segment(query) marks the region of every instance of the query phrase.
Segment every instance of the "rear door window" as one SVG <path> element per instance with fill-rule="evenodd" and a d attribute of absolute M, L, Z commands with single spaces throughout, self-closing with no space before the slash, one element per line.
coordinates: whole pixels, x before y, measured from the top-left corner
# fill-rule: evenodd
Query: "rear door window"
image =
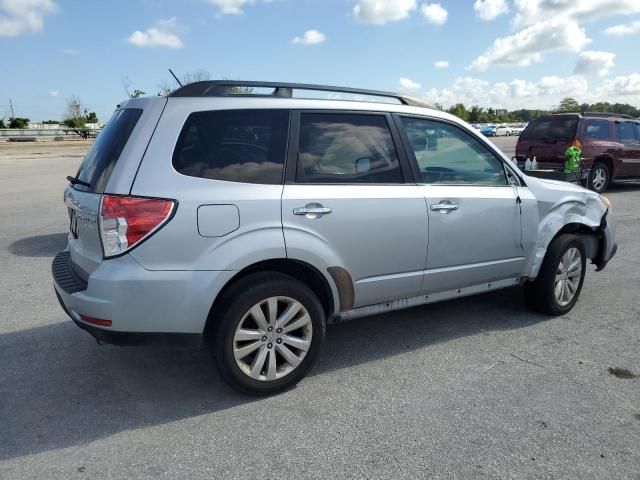
<path fill-rule="evenodd" d="M 558 141 L 568 141 L 574 138 L 577 129 L 578 121 L 578 117 L 571 115 L 554 115 L 550 116 L 540 117 L 534 120 L 529 124 L 520 137 L 523 140 Z"/>
<path fill-rule="evenodd" d="M 289 110 L 217 110 L 192 113 L 188 118 L 180 134 L 173 156 L 173 166 L 181 174 L 195 177 L 236 182 L 262 184 L 278 184 L 282 182 L 288 132 Z"/>
<path fill-rule="evenodd" d="M 585 119 L 584 122 L 584 133 L 586 137 L 593 139 L 610 139 L 610 130 L 609 121 L 605 119 Z"/>
<path fill-rule="evenodd" d="M 403 179 L 398 157 L 386 117 L 382 115 L 339 113 L 302 113 L 300 123 L 300 137 L 296 181 L 311 183 L 382 183 L 389 184 L 402 183 Z"/>
<path fill-rule="evenodd" d="M 113 170 L 129 138 L 143 111 L 142 109 L 126 108 L 116 111 L 98 136 L 94 144 L 85 157 L 76 176 L 80 180 L 89 184 L 89 187 L 78 184 L 73 185 L 75 189 L 97 193 L 103 193 Z"/>

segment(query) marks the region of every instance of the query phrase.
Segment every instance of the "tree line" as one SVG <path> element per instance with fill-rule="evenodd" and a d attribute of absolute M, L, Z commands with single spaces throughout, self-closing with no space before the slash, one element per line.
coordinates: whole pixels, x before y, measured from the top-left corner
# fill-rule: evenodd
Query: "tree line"
<path fill-rule="evenodd" d="M 485 108 L 475 105 L 468 108 L 462 103 L 458 103 L 446 110 L 448 112 L 470 123 L 515 123 L 528 122 L 542 115 L 554 112 L 604 112 L 629 115 L 636 118 L 640 117 L 640 109 L 630 104 L 603 102 L 591 103 L 580 103 L 573 98 L 566 97 L 552 110 L 530 109 L 524 109 L 514 110 L 506 113 L 498 113 L 498 110 L 491 108 Z"/>

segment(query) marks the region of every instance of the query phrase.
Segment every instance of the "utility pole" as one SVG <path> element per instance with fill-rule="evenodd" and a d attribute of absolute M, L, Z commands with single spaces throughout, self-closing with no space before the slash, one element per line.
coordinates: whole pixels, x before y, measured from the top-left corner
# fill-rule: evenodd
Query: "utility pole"
<path fill-rule="evenodd" d="M 10 101 L 11 117 L 14 118 L 15 118 L 14 108 L 13 107 L 12 100 L 10 97 Z"/>

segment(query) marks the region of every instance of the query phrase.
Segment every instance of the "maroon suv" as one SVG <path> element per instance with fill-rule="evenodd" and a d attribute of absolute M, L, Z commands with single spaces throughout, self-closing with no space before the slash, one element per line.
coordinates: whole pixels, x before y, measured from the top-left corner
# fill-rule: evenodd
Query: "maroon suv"
<path fill-rule="evenodd" d="M 603 192 L 612 180 L 627 178 L 640 177 L 640 120 L 629 116 L 604 113 L 559 113 L 542 116 L 530 122 L 519 138 L 516 147 L 517 163 L 522 166 L 526 159 L 536 157 L 538 162 L 538 169 L 547 169 L 562 170 L 566 159 L 564 153 L 569 146 L 574 145 L 582 148 L 582 166 L 590 170 L 589 179 L 589 187 L 596 192 Z"/>

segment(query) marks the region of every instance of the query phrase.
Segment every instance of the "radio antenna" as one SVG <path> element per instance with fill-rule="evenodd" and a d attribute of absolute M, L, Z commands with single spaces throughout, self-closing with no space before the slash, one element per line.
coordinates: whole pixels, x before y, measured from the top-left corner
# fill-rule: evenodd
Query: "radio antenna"
<path fill-rule="evenodd" d="M 183 87 L 183 85 L 178 78 L 171 69 L 170 67 L 169 69 L 168 69 L 171 74 L 174 78 L 180 87 Z"/>

